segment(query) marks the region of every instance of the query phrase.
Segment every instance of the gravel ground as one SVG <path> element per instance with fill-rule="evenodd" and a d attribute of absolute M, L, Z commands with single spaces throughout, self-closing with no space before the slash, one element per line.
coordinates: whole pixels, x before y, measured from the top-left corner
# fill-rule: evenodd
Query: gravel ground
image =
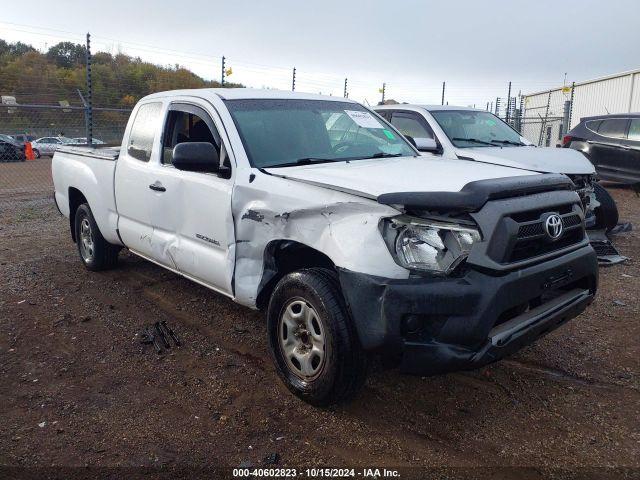
<path fill-rule="evenodd" d="M 0 465 L 16 467 L 148 467 L 157 472 L 176 467 L 211 469 L 223 467 L 228 477 L 232 466 L 265 466 L 265 458 L 277 454 L 278 467 L 399 467 L 406 477 L 431 467 L 441 474 L 469 476 L 490 472 L 493 478 L 541 478 L 555 471 L 614 478 L 637 476 L 640 471 L 639 387 L 640 241 L 637 231 L 618 236 L 614 243 L 630 260 L 625 264 L 601 269 L 598 298 L 584 314 L 516 355 L 481 370 L 426 378 L 403 376 L 393 370 L 374 368 L 362 393 L 350 405 L 318 410 L 296 399 L 280 384 L 267 353 L 264 315 L 244 309 L 225 298 L 125 252 L 117 270 L 94 274 L 82 268 L 66 222 L 49 199 L 39 197 L 5 176 L 4 185 L 16 190 L 0 192 L 0 372 L 4 383 L 0 391 Z M 184 345 L 160 356 L 135 338 L 144 325 L 165 319 L 181 337 Z M 630 189 L 609 186 L 619 205 L 622 219 L 640 227 L 639 199 Z M 42 160 L 31 171 L 47 184 L 48 161 Z"/>

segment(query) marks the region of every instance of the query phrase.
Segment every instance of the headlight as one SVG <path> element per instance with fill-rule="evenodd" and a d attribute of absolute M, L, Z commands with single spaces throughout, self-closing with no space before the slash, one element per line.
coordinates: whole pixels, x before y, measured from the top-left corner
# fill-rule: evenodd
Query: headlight
<path fill-rule="evenodd" d="M 412 270 L 426 271 L 441 274 L 447 274 L 453 271 L 468 255 L 474 242 L 480 241 L 481 237 L 478 229 L 457 224 L 434 221 L 404 216 L 384 219 L 382 226 L 383 235 L 388 246 L 397 263 L 406 268 Z"/>

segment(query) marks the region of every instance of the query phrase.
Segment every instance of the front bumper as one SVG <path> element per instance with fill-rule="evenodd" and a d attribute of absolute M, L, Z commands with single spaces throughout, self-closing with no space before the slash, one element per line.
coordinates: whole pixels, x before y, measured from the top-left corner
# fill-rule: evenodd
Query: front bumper
<path fill-rule="evenodd" d="M 401 370 L 410 373 L 425 375 L 478 367 L 497 360 L 514 352 L 581 313 L 593 299 L 597 288 L 598 268 L 595 252 L 588 244 L 574 251 L 536 265 L 498 275 L 470 269 L 460 278 L 432 278 L 423 277 L 398 280 L 381 278 L 345 270 L 340 271 L 341 285 L 355 323 L 362 346 L 367 350 L 378 351 L 399 361 Z"/>

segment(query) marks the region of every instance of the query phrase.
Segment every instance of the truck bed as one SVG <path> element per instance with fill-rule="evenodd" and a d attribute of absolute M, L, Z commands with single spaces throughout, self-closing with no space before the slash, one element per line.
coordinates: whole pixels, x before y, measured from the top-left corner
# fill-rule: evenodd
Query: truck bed
<path fill-rule="evenodd" d="M 106 160 L 115 161 L 118 159 L 121 147 L 119 146 L 98 146 L 92 147 L 86 146 L 73 146 L 69 145 L 67 146 L 63 146 L 57 149 L 57 151 L 75 155 L 86 156 Z"/>

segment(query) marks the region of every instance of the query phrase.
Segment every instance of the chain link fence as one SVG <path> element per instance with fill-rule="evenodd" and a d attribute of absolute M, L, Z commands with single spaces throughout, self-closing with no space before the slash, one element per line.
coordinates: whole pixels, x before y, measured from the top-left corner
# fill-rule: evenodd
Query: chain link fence
<path fill-rule="evenodd" d="M 65 143 L 86 144 L 86 108 L 73 106 L 39 105 L 4 105 L 0 106 L 0 205 L 22 195 L 37 196 L 51 195 L 53 187 L 51 176 L 51 159 L 56 149 Z M 93 141 L 99 145 L 120 145 L 131 110 L 118 108 L 94 108 L 92 113 L 93 121 Z M 30 142 L 33 155 L 31 159 L 26 147 L 26 141 Z"/>

